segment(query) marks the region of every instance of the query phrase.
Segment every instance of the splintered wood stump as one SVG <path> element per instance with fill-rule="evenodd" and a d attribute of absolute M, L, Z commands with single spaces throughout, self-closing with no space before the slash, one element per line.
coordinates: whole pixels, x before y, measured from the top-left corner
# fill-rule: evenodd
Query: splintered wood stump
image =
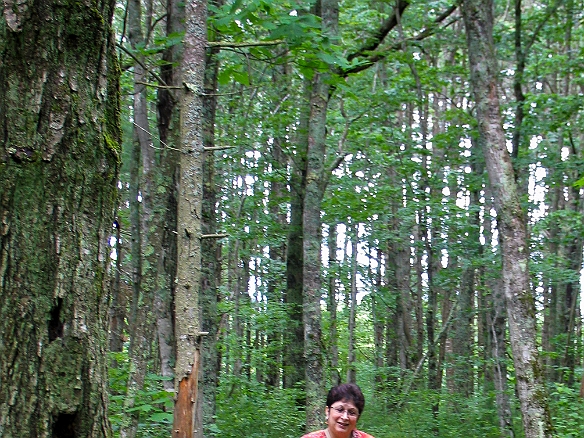
<path fill-rule="evenodd" d="M 173 438 L 192 438 L 194 435 L 194 423 L 195 409 L 197 397 L 198 385 L 198 379 L 200 359 L 200 350 L 196 348 L 192 368 L 190 374 L 184 376 L 178 384 L 178 392 L 176 397 L 174 413 L 173 428 Z"/>

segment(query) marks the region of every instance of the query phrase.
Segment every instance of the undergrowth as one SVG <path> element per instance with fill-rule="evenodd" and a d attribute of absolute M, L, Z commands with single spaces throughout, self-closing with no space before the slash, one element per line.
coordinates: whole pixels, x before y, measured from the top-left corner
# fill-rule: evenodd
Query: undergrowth
<path fill-rule="evenodd" d="M 357 427 L 379 438 L 425 438 L 429 437 L 448 438 L 500 438 L 494 392 L 479 392 L 468 399 L 445 391 L 438 394 L 422 389 L 411 391 L 404 400 L 400 400 L 401 394 L 388 391 L 382 394 L 373 394 L 368 383 L 358 382 L 366 394 L 366 406 Z M 298 438 L 304 434 L 305 415 L 302 405 L 303 392 L 299 389 L 274 389 L 252 380 L 230 376 L 222 379 L 218 389 L 215 421 L 205 428 L 205 437 L 226 438 Z M 172 425 L 172 396 L 163 389 L 162 378 L 154 374 L 147 374 L 144 388 L 138 392 L 134 407 L 126 407 L 126 387 L 128 376 L 128 362 L 126 353 L 115 353 L 110 357 L 118 363 L 116 367 L 110 365 L 110 419 L 115 438 L 120 436 L 120 430 L 132 413 L 138 413 L 137 437 L 169 438 Z M 562 384 L 549 385 L 549 401 L 554 427 L 554 438 L 575 438 L 584 436 L 584 402 L 579 396 L 579 389 Z M 513 422 L 515 438 L 523 438 L 520 413 L 516 400 L 512 397 Z M 323 399 L 323 428 L 324 424 L 324 403 Z"/>

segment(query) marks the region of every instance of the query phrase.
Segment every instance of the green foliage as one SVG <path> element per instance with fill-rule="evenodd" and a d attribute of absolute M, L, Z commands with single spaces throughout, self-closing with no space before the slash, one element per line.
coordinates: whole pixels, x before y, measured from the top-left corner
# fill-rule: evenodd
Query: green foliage
<path fill-rule="evenodd" d="M 390 406 L 386 407 L 377 400 L 372 400 L 368 405 L 360 422 L 360 428 L 379 438 L 427 437 L 432 436 L 443 438 L 457 438 L 462 436 L 470 438 L 499 438 L 499 432 L 495 408 L 492 400 L 492 396 L 479 394 L 469 399 L 461 400 L 460 396 L 452 395 L 445 393 L 439 396 L 427 390 L 418 390 L 410 393 L 407 401 L 399 411 L 394 410 Z M 432 415 L 433 406 L 439 402 L 440 406 L 437 416 Z"/>
<path fill-rule="evenodd" d="M 310 11 L 308 3 L 262 0 L 232 0 L 210 4 L 209 33 L 218 41 L 232 44 L 217 55 L 220 62 L 215 142 L 234 148 L 216 154 L 219 227 L 230 234 L 222 249 L 227 276 L 220 288 L 219 312 L 226 322 L 217 347 L 222 355 L 222 366 L 215 421 L 206 432 L 217 437 L 299 437 L 303 432 L 302 391 L 269 388 L 258 382 L 268 363 L 286 346 L 282 333 L 293 328 L 285 303 L 285 260 L 270 259 L 266 250 L 285 248 L 287 224 L 276 217 L 270 205 L 284 218 L 290 213 L 291 169 L 301 153 L 301 115 L 305 107 L 303 85 L 319 71 L 339 71 L 361 61 L 345 58 L 373 36 L 379 24 L 392 13 L 393 2 L 340 1 L 339 41 L 332 41 L 322 33 L 320 19 Z M 360 225 L 361 250 L 369 257 L 378 249 L 385 251 L 388 244 L 411 246 L 412 258 L 420 256 L 426 269 L 429 245 L 435 254 L 447 254 L 454 264 L 433 274 L 432 283 L 441 291 L 456 294 L 464 267 L 486 268 L 484 278 L 500 276 L 500 254 L 486 242 L 483 254 L 478 254 L 479 239 L 468 239 L 479 231 L 469 218 L 478 212 L 489 222 L 488 184 L 475 142 L 475 109 L 469 99 L 467 64 L 462 23 L 456 15 L 433 36 L 422 41 L 412 39 L 453 3 L 447 0 L 413 1 L 401 18 L 400 26 L 377 52 L 385 58 L 370 69 L 347 78 L 332 74 L 330 81 L 334 89 L 327 110 L 327 165 L 345 157 L 333 173 L 321 209 L 326 224 Z M 378 286 L 372 266 L 358 260 L 359 296 L 357 323 L 357 375 L 367 395 L 367 407 L 359 426 L 379 438 L 408 437 L 499 437 L 494 394 L 481 388 L 482 379 L 469 400 L 455 394 L 427 392 L 423 369 L 407 395 L 402 392 L 413 373 L 395 364 L 374 369 L 373 299 L 384 311 L 375 317 L 390 325 L 399 305 L 399 292 L 386 282 Z M 522 131 L 525 141 L 514 164 L 520 169 L 542 168 L 546 175 L 536 184 L 548 193 L 556 186 L 584 187 L 581 152 L 583 96 L 562 94 L 561 80 L 570 75 L 574 85 L 582 87 L 582 48 L 564 49 L 565 21 L 551 20 L 534 42 L 523 79 L 526 98 Z M 530 224 L 533 283 L 578 282 L 579 274 L 562 254 L 549 254 L 550 244 L 566 245 L 584 235 L 581 213 L 563 209 L 545 213 Z M 128 412 L 140 412 L 140 436 L 169 436 L 172 402 L 155 375 L 150 374 L 132 409 L 123 410 L 128 367 L 125 353 L 114 356 L 119 365 L 110 369 L 112 395 L 111 418 L 116 432 Z M 509 138 L 513 128 L 515 109 L 512 86 L 515 63 L 512 13 L 498 1 L 495 39 L 502 66 L 503 113 Z M 558 437 L 584 436 L 579 415 L 583 406 L 574 389 L 559 384 L 552 387 L 551 407 Z M 344 301 L 350 280 L 350 258 L 346 254 L 325 272 L 337 280 L 339 373 L 343 377 L 347 372 L 348 330 L 348 307 Z M 128 110 L 133 89 L 130 58 L 123 54 L 123 63 L 129 65 L 122 79 L 124 145 L 121 158 L 127 166 L 133 128 Z M 139 48 L 153 71 L 161 65 L 160 52 L 180 42 L 181 34 L 162 36 L 157 31 L 148 47 Z M 533 34 L 544 17 L 545 8 L 526 6 L 524 38 Z M 323 313 L 323 354 L 331 345 L 329 313 Z M 421 225 L 434 227 L 430 241 L 411 242 Z M 459 203 L 473 190 L 486 198 L 470 208 Z M 233 364 L 244 361 L 241 376 L 232 376 Z M 427 133 L 419 126 L 422 111 L 430 122 Z M 517 438 L 521 424 L 516 404 L 513 411 Z M 274 159 L 275 142 L 282 148 L 283 160 Z M 128 230 L 127 209 L 121 208 L 119 216 Z M 553 346 L 565 344 L 565 334 L 552 339 Z M 380 391 L 370 388 L 377 377 L 383 380 Z M 271 191 L 276 183 L 284 187 L 276 198 Z M 543 358 L 558 358 L 563 350 L 559 348 Z M 561 157 L 568 145 L 574 150 L 567 159 Z M 476 292 L 491 294 L 481 282 Z M 421 293 L 426 300 L 429 285 L 423 283 Z M 418 279 L 412 269 L 412 293 Z M 515 377 L 510 365 L 509 376 L 511 388 Z M 274 45 L 246 46 L 257 41 Z M 236 318 L 241 332 L 234 330 Z M 271 345 L 262 344 L 269 336 Z"/>
<path fill-rule="evenodd" d="M 584 400 L 579 396 L 578 389 L 569 387 L 561 383 L 556 383 L 551 385 L 550 392 L 551 399 L 550 407 L 555 428 L 555 436 L 558 438 L 574 438 L 584 436 L 584 417 L 581 415 L 584 408 Z"/>
<path fill-rule="evenodd" d="M 128 414 L 139 412 L 139 419 L 137 437 L 161 438 L 168 436 L 172 423 L 172 414 L 174 403 L 172 394 L 165 391 L 162 386 L 163 377 L 150 373 L 146 375 L 143 388 L 137 392 L 133 407 L 128 409 L 125 405 L 129 366 L 127 351 L 110 353 L 109 379 L 110 393 L 109 417 L 115 437 L 119 436 L 120 427 L 127 421 Z"/>
<path fill-rule="evenodd" d="M 272 389 L 254 381 L 229 376 L 221 381 L 217 398 L 217 414 L 213 432 L 222 438 L 238 438 L 242 437 L 255 438 L 297 438 L 303 434 L 305 417 L 304 411 L 298 407 L 296 401 L 301 398 L 301 391 L 294 389 Z"/>

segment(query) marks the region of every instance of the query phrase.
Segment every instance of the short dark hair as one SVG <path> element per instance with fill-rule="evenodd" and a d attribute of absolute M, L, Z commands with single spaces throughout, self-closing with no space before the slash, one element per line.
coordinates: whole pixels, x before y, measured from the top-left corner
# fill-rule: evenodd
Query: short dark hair
<path fill-rule="evenodd" d="M 341 384 L 330 389 L 328 393 L 326 405 L 327 407 L 331 407 L 332 404 L 338 401 L 345 401 L 353 403 L 358 410 L 360 415 L 363 412 L 365 401 L 363 394 L 360 388 L 356 384 L 350 383 Z"/>

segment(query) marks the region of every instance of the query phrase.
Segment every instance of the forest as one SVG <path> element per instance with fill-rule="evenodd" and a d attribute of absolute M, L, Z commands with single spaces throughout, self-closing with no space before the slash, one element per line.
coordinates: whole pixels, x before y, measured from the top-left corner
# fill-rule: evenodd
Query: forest
<path fill-rule="evenodd" d="M 432 437 L 571 438 L 584 436 L 584 341 L 581 298 L 584 242 L 584 4 L 579 0 L 236 0 L 6 1 L 0 22 L 0 358 L 0 436 L 75 437 L 296 438 L 323 427 L 327 390 L 342 382 L 358 383 L 367 401 L 357 427 L 378 438 Z"/>

